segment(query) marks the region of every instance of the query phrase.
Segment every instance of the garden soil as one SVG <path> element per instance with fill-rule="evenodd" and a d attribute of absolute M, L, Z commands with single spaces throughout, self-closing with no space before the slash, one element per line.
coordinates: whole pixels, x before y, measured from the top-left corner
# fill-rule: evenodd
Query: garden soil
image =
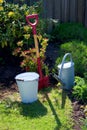
<path fill-rule="evenodd" d="M 0 58 L 1 56 L 4 60 L 4 63 L 0 63 L 0 99 L 5 99 L 5 98 L 9 96 L 7 95 L 13 95 L 13 93 L 18 92 L 18 89 L 14 79 L 16 75 L 22 72 L 24 72 L 24 70 L 20 68 L 19 63 L 20 63 L 18 59 L 14 57 L 13 57 L 9 54 L 8 50 L 3 50 L 2 54 L 1 52 L 0 54 Z M 47 46 L 46 56 L 46 60 L 45 61 L 47 65 L 48 63 L 48 65 L 51 70 L 54 66 L 56 60 L 58 56 L 58 43 L 49 43 L 48 48 Z M 72 101 L 72 105 L 73 109 L 72 117 L 74 121 L 75 126 L 74 124 L 73 129 L 74 130 L 81 130 L 81 126 L 82 124 L 80 120 L 81 118 L 85 118 L 83 110 L 81 109 L 80 108 L 81 105 L 76 101 Z M 56 85 L 57 81 L 55 81 L 52 77 L 51 80 L 51 85 L 52 87 Z"/>

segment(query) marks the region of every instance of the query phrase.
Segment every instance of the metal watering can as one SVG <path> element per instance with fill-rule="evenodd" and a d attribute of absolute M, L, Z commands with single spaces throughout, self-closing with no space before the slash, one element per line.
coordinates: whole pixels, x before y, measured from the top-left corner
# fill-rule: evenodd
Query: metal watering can
<path fill-rule="evenodd" d="M 54 76 L 58 81 L 60 81 L 63 86 L 62 85 L 63 89 L 67 89 L 69 90 L 72 89 L 72 88 L 74 84 L 74 64 L 72 60 L 72 57 L 70 53 L 66 53 L 63 58 L 62 63 L 58 65 L 58 77 L 55 73 Z M 70 57 L 70 61 L 69 62 L 65 62 L 65 61 L 67 57 L 68 55 Z"/>

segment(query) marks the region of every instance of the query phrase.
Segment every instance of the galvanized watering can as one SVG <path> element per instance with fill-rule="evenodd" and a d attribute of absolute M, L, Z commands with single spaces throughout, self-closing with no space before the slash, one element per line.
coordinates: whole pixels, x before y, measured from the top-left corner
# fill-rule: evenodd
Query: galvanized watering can
<path fill-rule="evenodd" d="M 63 89 L 68 89 L 68 90 L 72 89 L 72 88 L 74 84 L 74 64 L 72 60 L 72 57 L 70 53 L 66 53 L 63 58 L 62 63 L 58 65 L 58 76 L 54 75 L 55 78 L 61 82 L 63 86 L 62 85 Z M 65 61 L 67 57 L 68 55 L 70 57 L 70 61 L 69 62 L 65 62 Z"/>

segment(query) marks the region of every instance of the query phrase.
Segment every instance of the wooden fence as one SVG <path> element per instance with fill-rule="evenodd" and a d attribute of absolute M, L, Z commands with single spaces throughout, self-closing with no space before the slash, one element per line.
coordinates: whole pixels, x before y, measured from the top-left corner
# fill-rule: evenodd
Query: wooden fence
<path fill-rule="evenodd" d="M 83 24 L 87 27 L 87 0 L 42 0 L 43 8 L 43 12 L 42 15 L 43 13 L 42 17 L 48 19 L 58 19 L 59 21 L 66 22 L 79 22 Z M 41 0 L 24 0 L 24 3 L 27 3 L 28 5 L 32 5 L 34 2 L 41 1 Z M 22 0 L 6 0 L 9 1 L 14 1 L 12 2 L 16 3 L 20 1 Z"/>
<path fill-rule="evenodd" d="M 63 22 L 78 22 L 83 23 L 87 28 L 87 0 L 43 0 L 44 10 L 43 9 L 44 16 L 45 18 L 49 18 L 58 19 Z"/>

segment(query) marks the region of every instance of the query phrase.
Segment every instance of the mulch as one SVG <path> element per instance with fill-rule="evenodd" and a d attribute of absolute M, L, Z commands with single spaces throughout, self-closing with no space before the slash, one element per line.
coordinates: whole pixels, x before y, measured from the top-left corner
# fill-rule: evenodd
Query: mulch
<path fill-rule="evenodd" d="M 81 120 L 86 118 L 84 112 L 84 108 L 83 110 L 80 106 L 83 104 L 79 104 L 78 101 L 74 101 L 72 104 L 73 110 L 72 117 L 74 121 L 74 124 L 73 129 L 76 130 L 82 130 L 81 127 L 83 124 Z"/>

